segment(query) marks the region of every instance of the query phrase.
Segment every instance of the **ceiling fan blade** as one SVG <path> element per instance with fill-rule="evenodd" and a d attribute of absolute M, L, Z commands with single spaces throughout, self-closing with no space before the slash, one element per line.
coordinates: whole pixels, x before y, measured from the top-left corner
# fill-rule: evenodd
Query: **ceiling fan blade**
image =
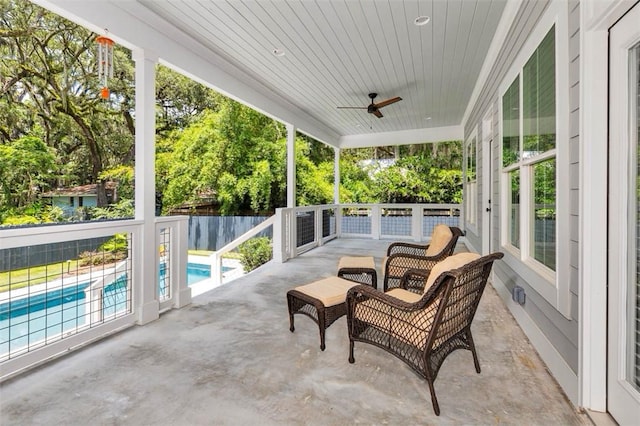
<path fill-rule="evenodd" d="M 376 117 L 381 118 L 383 117 L 383 114 L 377 109 L 376 109 L 371 113 L 374 114 Z"/>
<path fill-rule="evenodd" d="M 367 107 L 355 106 L 339 106 L 336 108 L 341 109 L 367 109 Z"/>
<path fill-rule="evenodd" d="M 378 103 L 374 104 L 377 108 L 380 108 L 397 102 L 402 100 L 402 98 L 400 97 L 394 97 Z"/>

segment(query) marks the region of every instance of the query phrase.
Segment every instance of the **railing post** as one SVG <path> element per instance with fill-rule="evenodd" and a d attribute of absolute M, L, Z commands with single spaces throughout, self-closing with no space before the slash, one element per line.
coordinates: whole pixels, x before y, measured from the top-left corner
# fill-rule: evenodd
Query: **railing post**
<path fill-rule="evenodd" d="M 185 217 L 178 219 L 175 225 L 175 232 L 171 241 L 172 247 L 170 251 L 174 266 L 171 272 L 173 276 L 171 281 L 172 287 L 172 294 L 174 298 L 174 305 L 177 309 L 191 304 L 191 290 L 188 285 L 187 276 L 188 250 L 188 217 Z"/>
<path fill-rule="evenodd" d="M 315 222 L 314 220 L 315 228 L 315 242 L 317 246 L 323 246 L 323 208 L 324 207 L 320 206 L 315 209 Z"/>
<path fill-rule="evenodd" d="M 342 229 L 342 206 L 341 204 L 337 204 L 335 210 L 336 231 L 336 237 L 339 238 L 341 237 Z"/>
<path fill-rule="evenodd" d="M 290 209 L 285 221 L 288 222 L 287 227 L 288 247 L 289 249 L 287 255 L 288 255 L 287 260 L 293 258 L 297 257 L 297 212 L 295 208 Z"/>
<path fill-rule="evenodd" d="M 371 231 L 372 232 L 371 237 L 373 239 L 380 239 L 381 227 L 381 206 L 377 204 L 372 206 L 371 211 L 372 216 Z"/>
<path fill-rule="evenodd" d="M 216 287 L 222 284 L 222 259 L 220 254 L 216 251 L 210 256 L 211 260 L 211 277 L 213 281 L 213 285 Z"/>
<path fill-rule="evenodd" d="M 273 227 L 273 238 L 272 253 L 272 257 L 275 262 L 282 263 L 284 262 L 283 248 L 285 244 L 284 243 L 284 229 L 283 217 L 282 208 L 275 209 L 275 214 L 276 218 Z"/>
<path fill-rule="evenodd" d="M 421 205 L 413 205 L 412 208 L 412 218 L 411 222 L 412 226 L 412 236 L 414 241 L 418 242 L 422 240 L 422 230 L 423 208 Z"/>

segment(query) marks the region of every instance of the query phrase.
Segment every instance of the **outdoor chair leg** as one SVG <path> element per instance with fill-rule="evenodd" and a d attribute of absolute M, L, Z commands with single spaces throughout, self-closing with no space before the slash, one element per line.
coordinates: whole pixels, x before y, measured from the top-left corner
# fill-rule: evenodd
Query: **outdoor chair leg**
<path fill-rule="evenodd" d="M 355 362 L 354 353 L 354 342 L 355 341 L 351 340 L 350 341 L 349 363 L 353 363 L 352 364 Z"/>
<path fill-rule="evenodd" d="M 320 339 L 321 343 L 320 347 L 321 351 L 325 351 L 325 331 L 326 327 L 325 314 L 325 310 L 322 308 L 317 308 L 318 316 L 318 322 L 320 334 Z"/>
<path fill-rule="evenodd" d="M 467 333 L 467 339 L 473 356 L 475 368 L 477 373 L 481 373 L 481 370 L 474 343 L 470 329 L 468 329 L 466 335 Z"/>
<path fill-rule="evenodd" d="M 435 414 L 439 416 L 440 415 L 440 411 L 438 401 L 435 392 L 433 381 L 429 379 L 427 379 L 430 391 L 432 402 L 433 407 Z"/>
<path fill-rule="evenodd" d="M 292 297 L 288 295 L 287 298 L 288 303 L 288 307 L 290 323 L 290 331 L 293 332 L 295 331 L 294 323 L 293 306 L 292 307 L 293 303 Z"/>

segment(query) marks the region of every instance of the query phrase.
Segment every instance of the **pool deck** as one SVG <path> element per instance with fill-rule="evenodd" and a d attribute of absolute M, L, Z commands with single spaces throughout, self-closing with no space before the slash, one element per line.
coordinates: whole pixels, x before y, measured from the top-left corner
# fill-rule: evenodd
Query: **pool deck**
<path fill-rule="evenodd" d="M 483 373 L 476 374 L 469 351 L 457 351 L 448 357 L 434 383 L 442 411 L 439 417 L 433 413 L 427 384 L 402 362 L 376 347 L 359 343 L 355 345 L 355 364 L 349 364 L 346 318 L 341 318 L 327 330 L 326 351 L 320 351 L 317 325 L 304 316 L 296 316 L 296 333 L 290 333 L 285 294 L 289 288 L 335 274 L 339 257 L 346 255 L 374 256 L 378 267 L 389 241 L 338 239 L 283 264 L 272 262 L 231 282 L 194 297 L 192 305 L 163 314 L 160 319 L 140 328 L 136 326 L 0 384 L 0 425 L 78 425 L 99 424 L 138 425 L 302 425 L 389 424 L 395 425 L 438 424 L 590 425 L 586 415 L 575 411 L 492 287 L 487 287 L 472 327 Z"/>

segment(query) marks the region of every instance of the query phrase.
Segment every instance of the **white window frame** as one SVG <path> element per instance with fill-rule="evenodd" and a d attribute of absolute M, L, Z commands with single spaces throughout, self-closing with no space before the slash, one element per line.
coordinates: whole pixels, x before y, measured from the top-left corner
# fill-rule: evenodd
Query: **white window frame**
<path fill-rule="evenodd" d="M 465 226 L 475 234 L 478 234 L 477 226 L 478 210 L 478 148 L 477 127 L 474 128 L 469 137 L 465 140 L 463 150 L 463 159 L 464 169 L 463 173 L 464 191 L 464 208 Z M 468 152 L 468 147 L 472 142 L 475 146 L 475 179 L 472 183 L 467 180 Z"/>
<path fill-rule="evenodd" d="M 514 61 L 499 88 L 499 118 L 500 192 L 501 200 L 500 223 L 501 247 L 508 255 L 505 259 L 516 272 L 525 277 L 533 289 L 567 318 L 571 318 L 570 305 L 570 225 L 569 139 L 569 70 L 568 25 L 568 3 L 563 0 L 553 0 L 539 21 Z M 532 160 L 521 158 L 518 163 L 503 167 L 503 96 L 515 79 L 521 77 L 525 64 L 539 46 L 544 38 L 555 24 L 556 106 L 556 147 Z M 532 257 L 530 249 L 533 227 L 531 215 L 532 165 L 554 157 L 556 162 L 556 271 L 552 270 Z M 509 170 L 520 169 L 520 250 L 510 244 L 508 222 Z M 523 101 L 523 84 L 520 80 L 519 89 L 519 110 L 522 111 Z M 522 152 L 523 136 L 523 120 L 520 118 L 520 152 Z"/>

